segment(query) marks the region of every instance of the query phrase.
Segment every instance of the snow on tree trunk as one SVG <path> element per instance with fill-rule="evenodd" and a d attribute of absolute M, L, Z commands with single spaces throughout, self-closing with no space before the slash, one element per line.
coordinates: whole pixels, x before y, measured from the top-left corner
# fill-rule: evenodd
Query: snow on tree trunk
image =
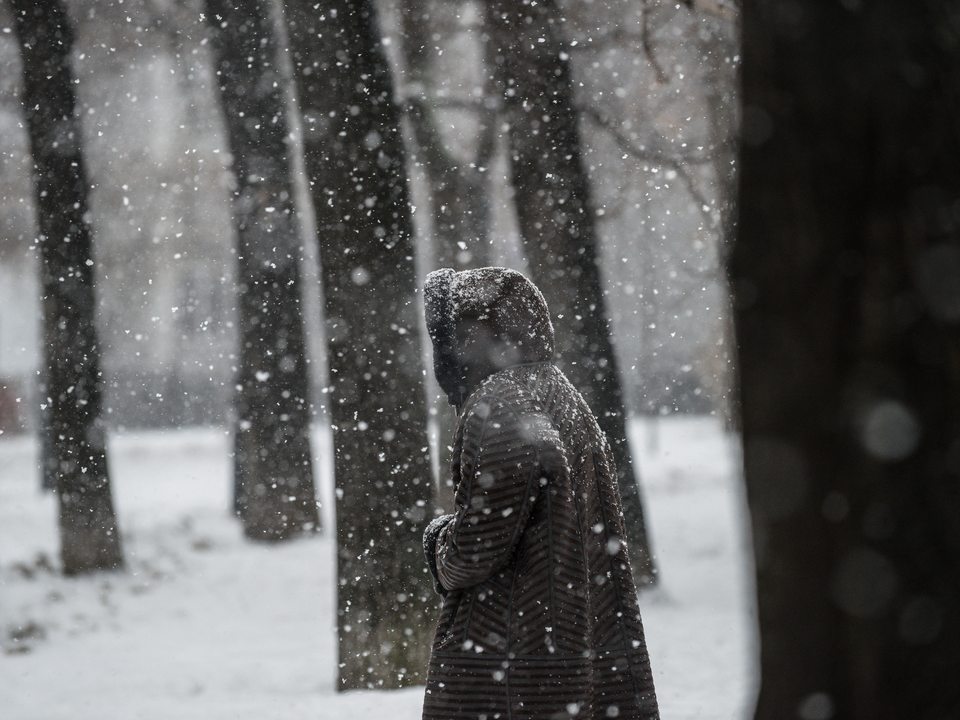
<path fill-rule="evenodd" d="M 29 0 L 14 0 L 11 4 L 22 54 L 24 79 L 22 99 L 35 168 L 40 252 L 42 257 L 44 386 L 41 390 L 44 476 L 53 477 L 58 500 L 63 572 L 69 575 L 124 566 L 121 545 L 111 496 L 106 449 L 106 432 L 102 417 L 100 351 L 94 321 L 95 307 L 91 232 L 86 218 L 89 187 L 80 145 L 81 131 L 75 112 L 74 82 L 70 65 L 73 35 L 65 9 L 59 0 L 39 5 Z"/>
<path fill-rule="evenodd" d="M 319 526 L 310 450 L 308 380 L 299 289 L 301 240 L 294 204 L 294 190 L 278 43 L 269 1 L 263 0 L 205 0 L 217 56 L 218 77 L 234 171 L 233 211 L 237 229 L 240 290 L 239 309 L 240 340 L 234 436 L 235 507 L 242 519 L 247 538 L 276 541 Z"/>
<path fill-rule="evenodd" d="M 550 306 L 556 333 L 558 363 L 585 397 L 612 446 L 617 466 L 632 566 L 638 585 L 655 584 L 656 573 L 646 533 L 642 503 L 626 434 L 623 395 L 607 318 L 597 256 L 597 234 L 590 204 L 589 181 L 582 162 L 577 113 L 574 107 L 567 44 L 562 35 L 561 16 L 553 0 L 530 5 L 520 0 L 486 0 L 486 26 L 504 99 L 504 113 L 509 129 L 513 185 L 518 218 L 531 273 Z"/>
<path fill-rule="evenodd" d="M 960 248 L 960 88 L 957 14 L 950 4 L 923 1 L 803 3 L 750 0 L 743 4 L 743 126 L 739 231 L 730 262 L 739 353 L 745 474 L 754 536 L 761 648 L 761 682 L 756 719 L 829 718 L 871 719 L 957 717 L 960 670 Z"/>
<path fill-rule="evenodd" d="M 303 123 L 306 166 L 316 213 L 323 276 L 331 384 L 330 402 L 335 444 L 335 475 L 337 504 L 340 689 L 402 686 L 422 682 L 435 622 L 435 596 L 422 558 L 421 535 L 433 512 L 422 362 L 412 228 L 398 110 L 392 98 L 392 83 L 376 27 L 373 4 L 364 0 L 287 0 L 286 9 Z"/>

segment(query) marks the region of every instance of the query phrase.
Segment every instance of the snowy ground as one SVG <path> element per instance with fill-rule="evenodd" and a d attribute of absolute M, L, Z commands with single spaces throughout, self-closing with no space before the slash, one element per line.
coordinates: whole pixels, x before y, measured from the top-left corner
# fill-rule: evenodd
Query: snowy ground
<path fill-rule="evenodd" d="M 423 689 L 335 693 L 334 549 L 329 534 L 270 548 L 244 542 L 237 524 L 227 513 L 230 482 L 226 436 L 215 430 L 191 429 L 173 432 L 133 434 L 112 438 L 110 445 L 114 494 L 128 562 L 128 571 L 70 580 L 55 574 L 57 548 L 54 499 L 37 491 L 36 444 L 29 438 L 0 439 L 0 717 L 9 720 L 153 720 L 194 719 L 413 720 L 419 717 Z M 742 523 L 742 493 L 735 473 L 737 446 L 713 420 L 675 417 L 633 426 L 651 536 L 661 575 L 661 587 L 640 598 L 663 720 L 738 720 L 745 717 L 754 693 L 755 648 L 746 535 Z M 329 484 L 322 482 L 323 512 L 331 509 Z M 318 432 L 321 455 L 330 438 Z"/>

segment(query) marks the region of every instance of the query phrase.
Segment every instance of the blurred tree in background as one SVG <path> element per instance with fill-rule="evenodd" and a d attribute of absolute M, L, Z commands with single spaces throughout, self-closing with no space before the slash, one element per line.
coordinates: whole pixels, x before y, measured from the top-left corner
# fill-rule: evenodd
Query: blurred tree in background
<path fill-rule="evenodd" d="M 949 718 L 960 716 L 960 351 L 960 12 L 955 4 L 926 1 L 799 3 L 782 0 L 746 0 L 743 4 L 743 141 L 739 231 L 729 266 L 736 307 L 746 479 L 755 546 L 761 655 L 758 720 Z"/>
<path fill-rule="evenodd" d="M 102 417 L 100 351 L 94 320 L 95 311 L 91 235 L 87 217 L 88 189 L 79 125 L 75 113 L 74 79 L 69 65 L 74 33 L 60 0 L 40 5 L 28 0 L 15 0 L 11 3 L 15 30 L 21 46 L 23 74 L 22 100 L 33 159 L 43 285 L 43 384 L 40 389 L 42 406 L 42 465 L 45 479 L 51 479 L 58 499 L 62 567 L 66 575 L 123 567 L 121 544 L 112 501 L 107 459 L 106 430 Z"/>
<path fill-rule="evenodd" d="M 309 436 L 310 415 L 304 333 L 300 299 L 300 269 L 301 239 L 294 200 L 294 185 L 283 78 L 279 62 L 280 55 L 271 3 L 266 0 L 205 0 L 218 62 L 217 71 L 234 176 L 233 209 L 237 227 L 239 355 L 234 433 L 235 509 L 242 519 L 247 537 L 272 541 L 319 527 Z"/>
<path fill-rule="evenodd" d="M 438 47 L 433 39 L 434 24 L 430 22 L 433 13 L 445 11 L 429 0 L 404 0 L 399 7 L 400 60 L 404 66 L 408 87 L 403 109 L 411 127 L 410 137 L 413 160 L 424 168 L 428 186 L 429 212 L 434 237 L 431 252 L 437 267 L 449 267 L 459 270 L 489 265 L 491 260 L 489 164 L 496 149 L 496 114 L 481 86 L 479 94 L 467 100 L 439 93 L 437 85 L 435 59 Z M 463 148 L 450 148 L 444 138 L 440 107 L 476 115 L 479 123 L 475 145 L 465 158 Z"/>
<path fill-rule="evenodd" d="M 373 4 L 367 0 L 288 0 L 285 5 L 303 124 L 305 161 L 316 216 L 324 292 L 330 378 L 330 412 L 334 435 L 338 562 L 338 624 L 340 648 L 340 688 L 397 687 L 422 682 L 435 620 L 432 583 L 422 561 L 421 534 L 433 514 L 424 376 L 412 224 L 399 110 L 394 100 L 392 79 L 381 42 Z"/>

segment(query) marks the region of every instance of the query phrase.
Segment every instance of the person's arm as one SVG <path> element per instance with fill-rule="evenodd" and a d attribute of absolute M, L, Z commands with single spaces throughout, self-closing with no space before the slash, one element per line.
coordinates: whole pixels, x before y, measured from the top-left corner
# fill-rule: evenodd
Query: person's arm
<path fill-rule="evenodd" d="M 446 526 L 455 516 L 451 514 L 447 514 L 434 518 L 428 525 L 423 536 L 423 548 L 428 568 L 433 578 L 435 590 L 442 596 L 446 595 L 447 591 L 440 582 L 437 568 L 436 551 L 438 537 L 441 532 Z"/>
<path fill-rule="evenodd" d="M 544 455 L 554 456 L 559 452 L 559 437 L 549 420 L 526 400 L 521 389 L 509 383 L 471 405 L 465 418 L 459 476 L 455 496 L 455 513 L 438 533 L 435 552 L 437 576 L 441 585 L 446 591 L 471 587 L 493 576 L 510 558 L 526 526 L 538 495 L 547 483 Z"/>

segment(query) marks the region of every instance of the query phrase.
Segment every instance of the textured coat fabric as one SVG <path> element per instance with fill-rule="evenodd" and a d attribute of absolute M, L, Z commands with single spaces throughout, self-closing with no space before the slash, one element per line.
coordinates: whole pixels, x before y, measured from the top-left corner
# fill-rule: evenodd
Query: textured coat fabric
<path fill-rule="evenodd" d="M 636 593 L 623 542 L 623 519 L 610 448 L 587 405 L 553 363 L 553 334 L 546 305 L 538 290 L 520 274 L 497 267 L 457 273 L 446 269 L 430 275 L 425 291 L 427 322 L 434 345 L 437 380 L 460 411 L 453 447 L 454 513 L 432 523 L 425 537 L 425 552 L 444 599 L 427 676 L 423 717 L 428 720 L 591 718 L 658 718 L 658 710 Z"/>

